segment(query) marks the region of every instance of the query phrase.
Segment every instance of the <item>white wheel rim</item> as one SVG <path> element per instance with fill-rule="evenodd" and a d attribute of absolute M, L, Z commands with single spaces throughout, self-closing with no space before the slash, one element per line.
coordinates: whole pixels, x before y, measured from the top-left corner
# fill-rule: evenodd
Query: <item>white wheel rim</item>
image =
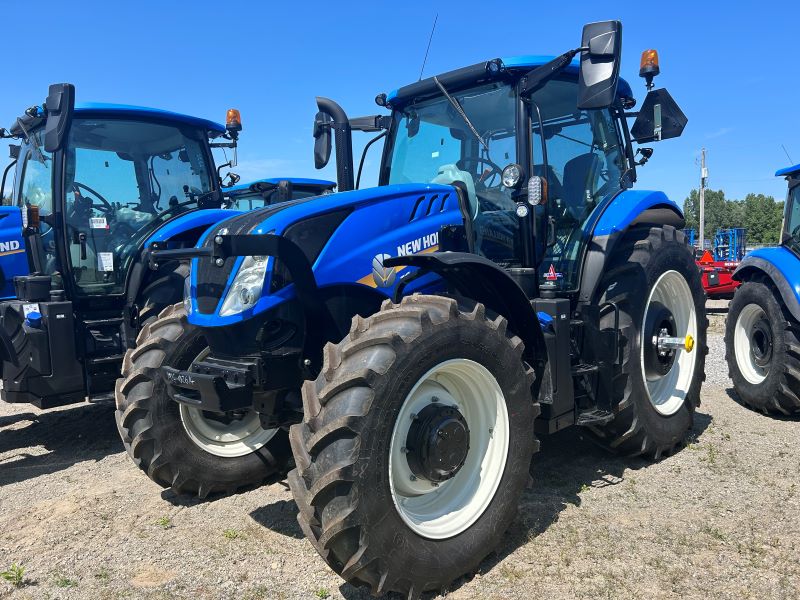
<path fill-rule="evenodd" d="M 697 318 L 692 293 L 683 275 L 676 271 L 671 270 L 665 272 L 658 278 L 649 295 L 641 325 L 641 366 L 646 389 L 649 399 L 655 410 L 666 417 L 675 414 L 683 405 L 693 378 L 696 362 L 696 354 L 703 350 L 699 346 L 690 351 L 682 349 L 675 350 L 676 354 L 668 372 L 661 377 L 652 381 L 648 381 L 645 372 L 645 345 L 654 343 L 651 337 L 653 333 L 645 329 L 649 312 L 656 301 L 669 310 L 673 317 L 676 330 L 673 335 L 680 337 L 690 336 L 697 341 Z"/>
<path fill-rule="evenodd" d="M 416 533 L 429 539 L 442 539 L 455 536 L 469 528 L 486 510 L 494 497 L 503 475 L 509 448 L 509 422 L 507 409 L 502 391 L 494 376 L 482 365 L 468 359 L 455 359 L 441 363 L 426 373 L 415 385 L 404 401 L 394 426 L 390 448 L 389 478 L 393 501 L 403 521 Z M 441 404 L 457 407 L 470 429 L 469 446 L 464 465 L 454 476 L 436 486 L 427 480 L 414 478 L 404 450 L 413 416 L 433 402 L 434 395 Z"/>
<path fill-rule="evenodd" d="M 255 410 L 248 410 L 241 414 L 241 418 L 232 419 L 230 423 L 224 423 L 205 416 L 204 412 L 196 407 L 180 404 L 179 413 L 185 431 L 192 441 L 199 447 L 210 454 L 225 458 L 234 458 L 248 455 L 258 450 L 264 446 L 274 437 L 278 430 L 262 428 L 259 415 Z M 201 360 L 208 355 L 209 350 L 205 349 L 193 362 Z"/>
<path fill-rule="evenodd" d="M 765 380 L 769 372 L 769 366 L 759 366 L 755 361 L 752 347 L 753 341 L 752 337 L 755 324 L 759 321 L 767 319 L 763 309 L 758 304 L 748 304 L 740 312 L 734 327 L 734 351 L 738 368 L 744 378 L 751 384 L 758 385 Z"/>

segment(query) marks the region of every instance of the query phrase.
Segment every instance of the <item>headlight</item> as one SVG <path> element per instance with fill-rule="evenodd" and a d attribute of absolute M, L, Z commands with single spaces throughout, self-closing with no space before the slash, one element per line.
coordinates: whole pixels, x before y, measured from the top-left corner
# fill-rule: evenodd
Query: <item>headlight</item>
<path fill-rule="evenodd" d="M 231 286 L 227 293 L 220 311 L 220 316 L 229 316 L 240 313 L 253 307 L 261 296 L 267 268 L 268 259 L 264 256 L 247 256 L 242 262 Z"/>
<path fill-rule="evenodd" d="M 191 314 L 192 310 L 191 305 L 191 272 L 184 280 L 183 293 L 183 303 L 185 310 L 187 314 Z"/>

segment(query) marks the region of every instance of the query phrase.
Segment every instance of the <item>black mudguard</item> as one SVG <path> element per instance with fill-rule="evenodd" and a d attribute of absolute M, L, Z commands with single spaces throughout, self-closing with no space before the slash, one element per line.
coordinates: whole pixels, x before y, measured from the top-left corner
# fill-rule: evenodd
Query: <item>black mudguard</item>
<path fill-rule="evenodd" d="M 784 304 L 794 319 L 800 322 L 800 306 L 790 284 L 782 272 L 773 264 L 767 260 L 759 257 L 746 256 L 734 272 L 732 278 L 738 281 L 745 281 L 751 278 L 753 274 L 759 272 L 770 279 L 780 294 Z"/>
<path fill-rule="evenodd" d="M 417 267 L 424 271 L 436 273 L 442 277 L 460 293 L 482 304 L 508 319 L 510 327 L 525 343 L 526 355 L 542 357 L 547 356 L 544 338 L 536 313 L 531 304 L 530 300 L 522 289 L 500 266 L 485 258 L 475 254 L 460 252 L 434 252 L 427 254 L 422 254 L 386 259 L 383 265 L 392 267 L 401 266 Z"/>

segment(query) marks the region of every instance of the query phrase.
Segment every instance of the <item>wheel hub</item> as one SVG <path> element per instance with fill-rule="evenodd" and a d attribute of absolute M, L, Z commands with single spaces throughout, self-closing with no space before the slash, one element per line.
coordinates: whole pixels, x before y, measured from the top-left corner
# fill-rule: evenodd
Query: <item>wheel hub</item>
<path fill-rule="evenodd" d="M 659 340 L 675 336 L 677 332 L 674 317 L 669 309 L 657 302 L 653 302 L 649 309 L 645 326 L 645 339 L 644 357 L 645 375 L 649 382 L 658 379 L 668 374 L 675 360 L 676 350 L 659 343 Z"/>
<path fill-rule="evenodd" d="M 750 337 L 751 342 L 750 349 L 753 360 L 758 367 L 765 368 L 769 367 L 772 359 L 773 347 L 772 333 L 768 322 L 764 318 L 757 320 L 754 325 Z"/>
<path fill-rule="evenodd" d="M 464 417 L 456 407 L 434 402 L 414 416 L 406 441 L 406 448 L 408 464 L 415 477 L 436 483 L 440 483 L 454 477 L 464 464 L 469 450 L 470 432 Z"/>

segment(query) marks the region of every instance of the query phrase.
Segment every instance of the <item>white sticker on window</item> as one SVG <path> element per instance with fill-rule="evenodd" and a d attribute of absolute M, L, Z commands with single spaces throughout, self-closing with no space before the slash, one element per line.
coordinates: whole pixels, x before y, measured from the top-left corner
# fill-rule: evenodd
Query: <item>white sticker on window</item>
<path fill-rule="evenodd" d="M 108 229 L 106 217 L 95 217 L 91 218 L 89 224 L 91 229 Z"/>
<path fill-rule="evenodd" d="M 440 154 L 440 152 L 438 151 L 433 151 L 431 155 L 432 158 L 438 158 Z"/>
<path fill-rule="evenodd" d="M 110 272 L 114 270 L 113 260 L 114 256 L 112 252 L 101 252 L 97 254 L 98 262 L 98 270 L 102 272 Z"/>
<path fill-rule="evenodd" d="M 26 319 L 31 312 L 40 312 L 40 308 L 38 303 L 28 303 L 23 305 L 23 310 L 24 316 Z"/>

